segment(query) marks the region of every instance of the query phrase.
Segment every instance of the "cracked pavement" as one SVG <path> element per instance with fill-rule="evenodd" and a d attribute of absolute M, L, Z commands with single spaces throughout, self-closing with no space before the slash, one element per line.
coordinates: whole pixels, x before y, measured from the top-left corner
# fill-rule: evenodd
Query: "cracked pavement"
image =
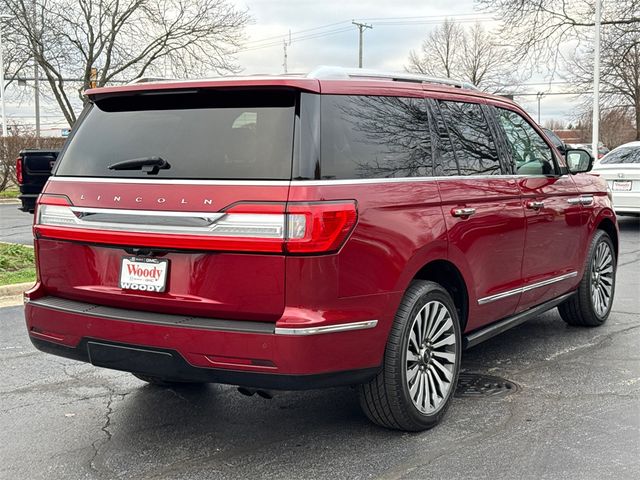
<path fill-rule="evenodd" d="M 431 431 L 415 434 L 387 431 L 371 425 L 360 411 L 355 393 L 351 388 L 279 393 L 273 400 L 238 395 L 234 387 L 215 385 L 166 389 L 150 386 L 126 373 L 111 371 L 37 352 L 27 338 L 20 307 L 0 308 L 0 438 L 0 479 L 86 478 L 91 479 L 146 479 L 309 478 L 450 479 L 454 478 L 619 479 L 640 478 L 640 231 L 639 219 L 621 218 L 621 252 L 614 311 L 603 328 L 585 329 L 567 327 L 553 310 L 464 353 L 463 370 L 498 376 L 517 383 L 519 390 L 502 397 L 457 397 L 442 424 Z"/>

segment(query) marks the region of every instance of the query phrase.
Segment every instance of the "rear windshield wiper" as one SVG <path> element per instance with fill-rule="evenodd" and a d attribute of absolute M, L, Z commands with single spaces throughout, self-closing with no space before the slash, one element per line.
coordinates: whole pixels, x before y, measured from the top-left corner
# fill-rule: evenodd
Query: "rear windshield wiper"
<path fill-rule="evenodd" d="M 144 157 L 125 160 L 108 166 L 108 170 L 141 170 L 146 171 L 147 174 L 154 175 L 158 173 L 160 169 L 167 169 L 171 168 L 170 164 L 165 160 L 160 157 L 152 156 L 154 157 Z"/>

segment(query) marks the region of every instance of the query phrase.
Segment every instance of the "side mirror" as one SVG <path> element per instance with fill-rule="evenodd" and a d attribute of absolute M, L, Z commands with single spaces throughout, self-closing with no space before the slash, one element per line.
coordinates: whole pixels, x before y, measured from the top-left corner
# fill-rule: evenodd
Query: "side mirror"
<path fill-rule="evenodd" d="M 592 169 L 594 160 L 593 156 L 587 151 L 583 149 L 567 149 L 565 156 L 569 172 L 572 174 L 583 173 L 589 172 Z"/>

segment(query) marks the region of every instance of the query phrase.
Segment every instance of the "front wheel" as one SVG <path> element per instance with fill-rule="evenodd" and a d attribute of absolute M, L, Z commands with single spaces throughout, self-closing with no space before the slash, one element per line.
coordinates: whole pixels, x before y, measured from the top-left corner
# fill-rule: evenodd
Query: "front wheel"
<path fill-rule="evenodd" d="M 615 289 L 616 266 L 616 258 L 613 243 L 605 231 L 597 230 L 590 245 L 586 262 L 584 274 L 575 295 L 558 306 L 559 313 L 565 322 L 574 326 L 598 326 L 603 324 L 607 319 L 610 313 L 613 301 Z"/>
<path fill-rule="evenodd" d="M 448 292 L 438 284 L 430 281 L 414 281 L 405 294 L 396 315 L 386 348 L 382 370 L 372 381 L 359 387 L 360 404 L 368 418 L 377 424 L 387 428 L 409 431 L 419 431 L 431 428 L 441 420 L 450 404 L 457 383 L 461 356 L 461 330 L 454 304 Z"/>

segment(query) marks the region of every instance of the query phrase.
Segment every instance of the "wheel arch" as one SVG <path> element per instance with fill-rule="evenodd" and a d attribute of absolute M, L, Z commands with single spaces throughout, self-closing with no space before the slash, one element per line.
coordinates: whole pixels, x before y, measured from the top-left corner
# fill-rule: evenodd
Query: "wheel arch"
<path fill-rule="evenodd" d="M 463 276 L 459 269 L 452 262 L 442 259 L 430 261 L 417 271 L 412 280 L 425 280 L 432 281 L 441 285 L 451 296 L 455 305 L 461 325 L 461 331 L 464 332 L 468 321 L 469 309 L 469 296 L 467 286 Z"/>
<path fill-rule="evenodd" d="M 618 230 L 615 222 L 611 218 L 607 217 L 602 217 L 597 224 L 596 230 L 602 230 L 606 232 L 612 240 L 616 256 L 617 258 L 619 251 L 619 239 Z"/>

